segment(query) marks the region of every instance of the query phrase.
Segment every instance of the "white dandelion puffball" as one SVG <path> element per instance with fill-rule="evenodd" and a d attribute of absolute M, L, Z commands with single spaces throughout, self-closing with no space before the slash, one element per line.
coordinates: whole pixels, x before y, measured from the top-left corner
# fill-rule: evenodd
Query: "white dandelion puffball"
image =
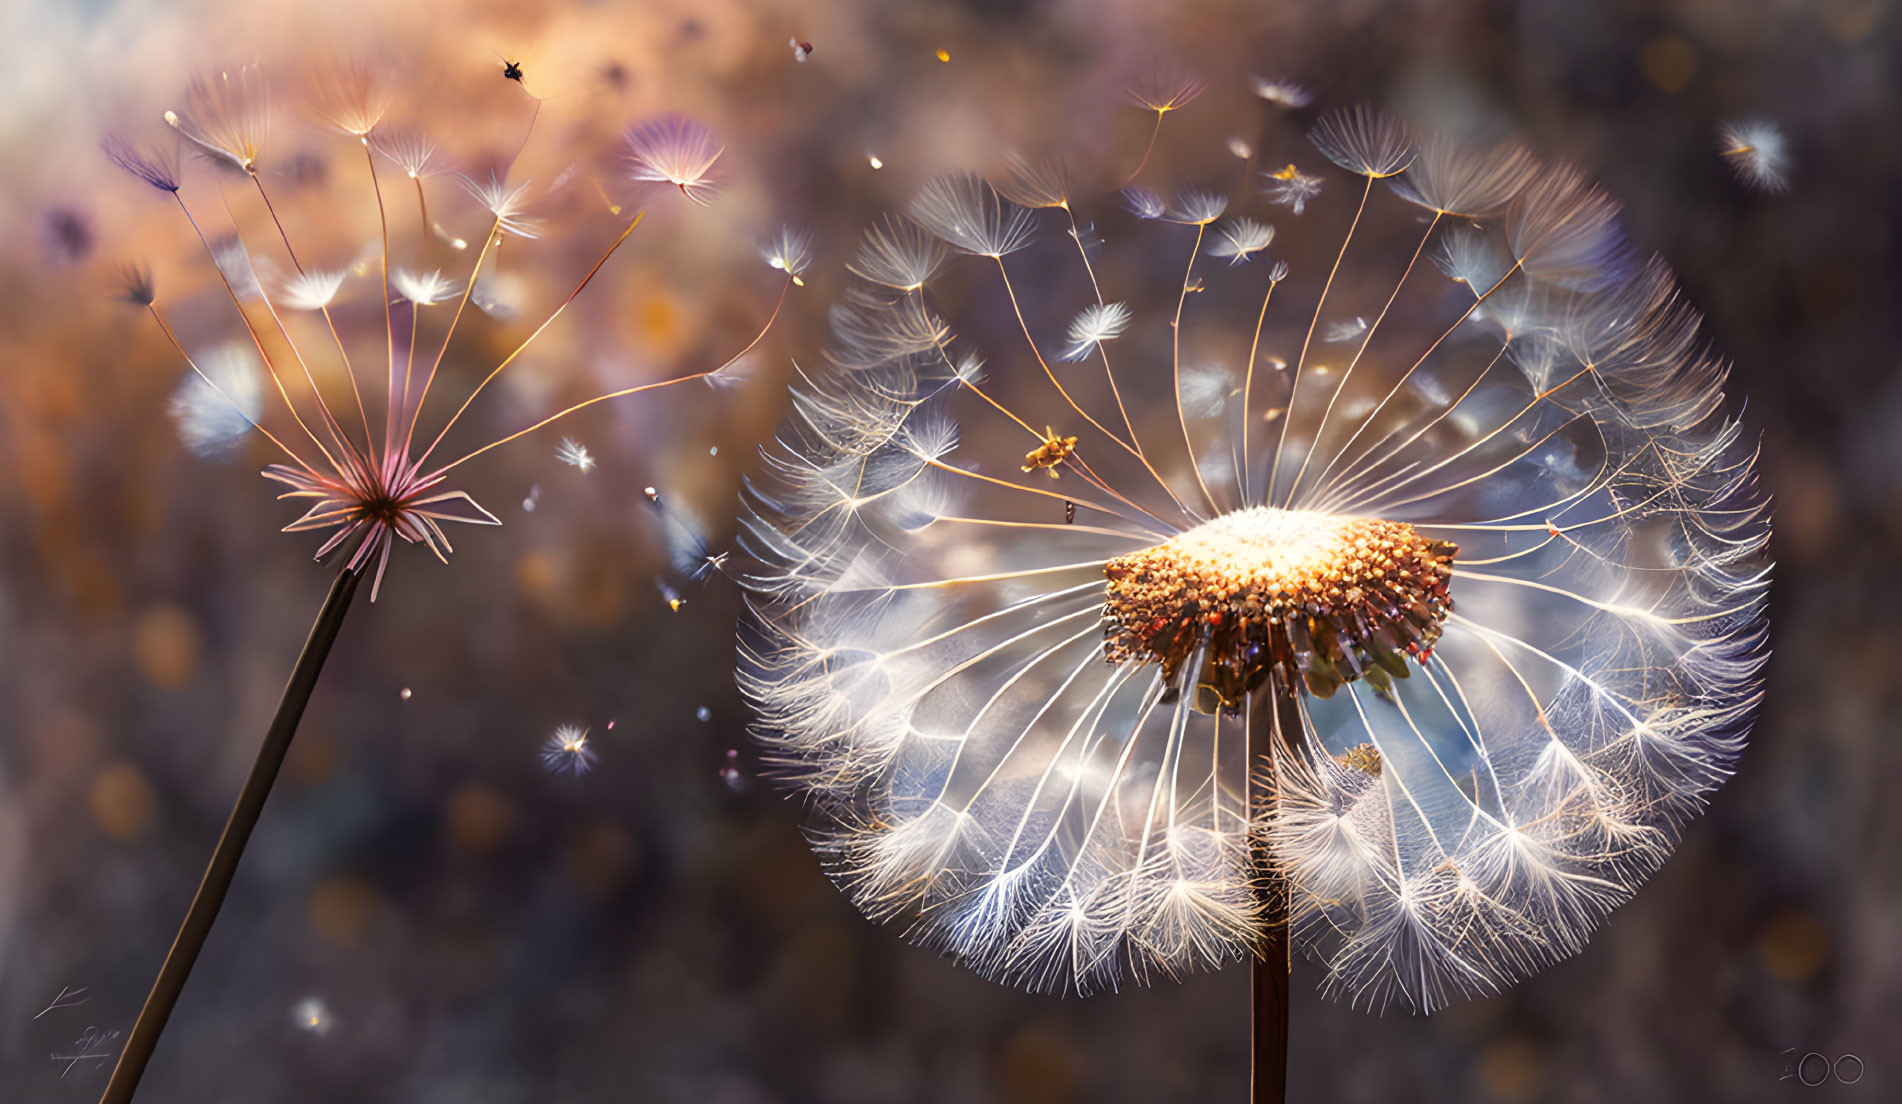
<path fill-rule="evenodd" d="M 823 367 L 801 368 L 792 418 L 750 491 L 746 538 L 755 616 L 741 636 L 742 677 L 768 767 L 807 794 L 822 858 L 857 906 L 990 978 L 1040 991 L 1094 992 L 1250 957 L 1284 905 L 1297 943 L 1325 968 L 1324 992 L 1362 1007 L 1436 1009 L 1456 995 L 1493 992 L 1581 949 L 1598 923 L 1663 862 L 1708 796 L 1732 771 L 1759 702 L 1766 627 L 1768 505 L 1754 474 L 1754 443 L 1725 409 L 1725 374 L 1667 268 L 1626 243 L 1614 203 L 1567 166 L 1540 163 L 1515 144 L 1468 149 L 1362 109 L 1324 114 L 1305 144 L 1291 132 L 1265 164 L 1296 163 L 1220 203 L 1194 192 L 1122 213 L 1113 199 L 1077 213 L 1112 245 L 1085 251 L 1062 210 L 1026 211 L 974 177 L 928 185 L 911 216 L 870 228 Z"/>

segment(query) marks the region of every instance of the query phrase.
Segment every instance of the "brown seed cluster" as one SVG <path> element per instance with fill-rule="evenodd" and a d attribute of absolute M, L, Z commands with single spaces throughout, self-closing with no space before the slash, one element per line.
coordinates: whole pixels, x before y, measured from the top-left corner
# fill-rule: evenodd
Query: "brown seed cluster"
<path fill-rule="evenodd" d="M 1457 545 L 1421 536 L 1405 523 L 1257 507 L 1226 514 L 1155 546 L 1106 563 L 1105 655 L 1112 662 L 1146 658 L 1162 664 L 1164 682 L 1175 692 L 1190 689 L 1197 710 L 1234 709 L 1278 669 L 1288 684 L 1328 698 L 1345 683 L 1364 678 L 1383 691 L 1409 674 L 1408 659 L 1426 663 L 1452 605 L 1447 589 Z M 1180 677 L 1199 648 L 1203 653 L 1192 687 L 1183 687 Z"/>

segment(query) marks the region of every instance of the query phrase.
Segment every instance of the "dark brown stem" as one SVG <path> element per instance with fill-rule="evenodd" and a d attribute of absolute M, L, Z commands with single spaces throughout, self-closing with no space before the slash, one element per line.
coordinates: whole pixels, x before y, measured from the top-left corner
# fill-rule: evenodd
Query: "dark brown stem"
<path fill-rule="evenodd" d="M 345 570 L 334 581 L 287 683 L 277 711 L 184 920 L 101 1097 L 101 1104 L 124 1104 L 132 1100 L 141 1077 L 221 907 L 247 843 L 282 764 L 327 655 L 337 635 L 361 577 L 357 573 Z"/>
<path fill-rule="evenodd" d="M 1290 949 L 1287 880 L 1258 835 L 1252 844 L 1258 882 L 1266 908 L 1261 956 L 1254 963 L 1251 984 L 1251 1051 L 1250 1104 L 1285 1104 L 1289 1017 Z M 1252 823 L 1259 825 L 1275 800 L 1273 746 L 1290 747 L 1290 733 L 1300 731 L 1299 707 L 1292 695 L 1271 684 L 1268 693 L 1258 696 L 1259 710 L 1249 726 L 1248 760 L 1250 764 L 1249 801 Z"/>

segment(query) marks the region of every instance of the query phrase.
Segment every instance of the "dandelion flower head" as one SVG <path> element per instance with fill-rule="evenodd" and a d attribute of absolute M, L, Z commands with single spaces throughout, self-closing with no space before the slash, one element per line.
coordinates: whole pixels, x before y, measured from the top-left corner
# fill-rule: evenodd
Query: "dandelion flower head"
<path fill-rule="evenodd" d="M 1665 266 L 1627 243 L 1613 201 L 1567 166 L 1541 163 L 1515 144 L 1468 147 L 1356 108 L 1282 136 L 1266 164 L 1299 163 L 1235 195 L 1153 188 L 1089 210 L 1111 244 L 1094 254 L 1067 232 L 1069 210 L 1028 211 L 974 176 L 927 184 L 906 214 L 871 226 L 834 318 L 829 362 L 801 370 L 793 415 L 748 493 L 753 619 L 741 637 L 742 680 L 768 767 L 807 796 L 821 856 L 858 907 L 991 978 L 1041 991 L 1101 991 L 1252 956 L 1271 909 L 1262 856 L 1280 875 L 1297 943 L 1323 966 L 1325 992 L 1363 1007 L 1437 1008 L 1456 995 L 1493 992 L 1582 949 L 1597 924 L 1657 868 L 1736 760 L 1757 707 L 1765 636 L 1767 510 L 1748 438 L 1724 403 L 1725 371 Z"/>

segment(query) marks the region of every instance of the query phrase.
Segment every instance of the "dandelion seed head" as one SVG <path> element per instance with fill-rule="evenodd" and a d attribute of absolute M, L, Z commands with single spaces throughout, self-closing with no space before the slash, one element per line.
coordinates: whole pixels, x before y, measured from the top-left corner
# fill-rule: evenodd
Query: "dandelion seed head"
<path fill-rule="evenodd" d="M 208 456 L 229 455 L 253 431 L 275 454 L 262 473 L 300 511 L 283 531 L 319 535 L 314 557 L 353 575 L 369 574 L 374 602 L 395 548 L 413 543 L 447 563 L 456 525 L 500 525 L 500 519 L 452 483 L 457 468 L 589 406 L 647 390 L 704 381 L 720 387 L 731 373 L 724 368 L 610 390 L 550 411 L 462 452 L 481 412 L 464 418 L 506 370 L 521 378 L 531 345 L 555 323 L 587 326 L 586 312 L 567 312 L 641 223 L 630 218 L 576 285 L 570 271 L 510 242 L 579 225 L 578 219 L 549 224 L 527 212 L 531 184 L 498 171 L 459 180 L 492 221 L 480 238 L 465 239 L 443 226 L 467 221 L 464 206 L 433 182 L 452 164 L 430 135 L 385 124 L 399 70 L 347 65 L 319 73 L 312 108 L 331 130 L 274 172 L 259 167 L 271 123 L 271 92 L 255 67 L 219 71 L 194 83 L 182 105 L 165 113 L 167 144 L 150 149 L 113 136 L 103 142 L 107 156 L 139 181 L 175 196 L 171 216 L 200 231 L 191 235 L 208 255 L 185 258 L 217 272 L 211 304 L 190 304 L 195 325 L 212 305 L 262 361 L 178 350 L 193 370 L 169 405 L 186 444 Z M 175 153 L 187 145 L 249 178 L 224 197 L 238 232 L 207 236 L 199 198 L 180 191 Z M 469 342 L 467 330 L 479 313 L 511 319 L 550 301 L 555 305 L 468 388 L 442 388 L 437 368 L 490 353 L 489 342 Z M 664 122 L 632 129 L 644 168 L 685 164 L 639 138 L 676 136 L 674 153 L 691 158 L 694 127 Z M 304 188 L 322 180 L 324 201 L 355 196 L 359 206 L 323 220 L 292 210 L 278 193 L 287 181 Z M 178 347 L 176 335 L 143 269 L 127 280 L 129 296 Z M 383 282 L 381 310 L 342 310 L 354 277 Z M 549 207 L 573 212 L 580 175 L 573 168 L 558 174 Z M 365 226 L 379 228 L 368 251 L 320 235 L 360 234 Z M 428 270 L 404 267 L 400 258 L 431 255 L 454 262 Z M 453 300 L 460 305 L 432 324 L 419 317 L 421 308 Z M 705 199 L 705 172 L 679 181 L 683 190 Z M 541 112 L 530 110 L 516 148 L 527 147 Z M 577 445 L 560 451 L 584 471 L 593 458 Z M 781 250 L 781 263 L 795 272 L 805 263 L 798 249 Z M 321 325 L 291 321 L 292 311 L 322 311 Z M 577 148 L 569 164 L 596 163 L 600 152 Z M 494 151 L 453 149 L 494 165 Z M 524 513 L 535 511 L 539 487 L 520 499 Z M 351 258 L 335 267 L 309 262 L 338 255 Z M 512 112 L 505 129 L 516 136 L 523 117 Z M 393 164 L 408 178 L 398 185 L 384 163 Z M 519 81 L 521 68 L 509 62 L 503 76 Z M 548 397 L 552 389 L 526 388 L 519 394 Z M 465 131 L 493 135 L 497 128 L 472 126 Z M 569 335 L 587 347 L 594 334 Z"/>
<path fill-rule="evenodd" d="M 741 677 L 769 774 L 808 797 L 819 855 L 856 905 L 989 978 L 1042 991 L 1096 992 L 1216 967 L 1257 954 L 1269 913 L 1258 892 L 1260 860 L 1286 876 L 1293 940 L 1320 963 L 1324 993 L 1358 1007 L 1435 1009 L 1463 995 L 1494 992 L 1585 947 L 1592 930 L 1657 867 L 1735 761 L 1762 695 L 1769 526 L 1750 439 L 1724 405 L 1724 368 L 1662 262 L 1638 257 L 1602 191 L 1511 143 L 1477 146 L 1412 133 L 1376 111 L 1324 112 L 1311 136 L 1326 160 L 1264 173 L 1266 199 L 1298 213 L 1324 187 L 1347 181 L 1365 205 L 1268 226 L 1143 187 L 1120 193 L 1134 214 L 1099 257 L 1066 236 L 1004 233 L 1017 211 L 1055 197 L 1017 181 L 1000 197 L 972 178 L 911 208 L 927 232 L 996 264 L 886 263 L 912 254 L 882 228 L 834 310 L 829 356 L 792 374 L 794 415 L 748 489 L 742 536 L 753 615 L 740 646 Z M 1063 192 L 1080 229 L 1103 200 Z"/>

